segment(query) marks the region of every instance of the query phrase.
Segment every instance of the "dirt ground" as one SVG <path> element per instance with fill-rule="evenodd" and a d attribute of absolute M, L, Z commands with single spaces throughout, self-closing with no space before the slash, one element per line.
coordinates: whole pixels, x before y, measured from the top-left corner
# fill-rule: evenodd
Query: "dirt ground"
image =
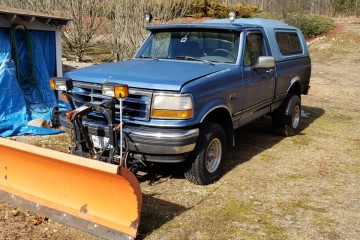
<path fill-rule="evenodd" d="M 185 180 L 177 166 L 171 168 L 154 170 L 140 179 L 144 200 L 138 239 L 309 239 L 360 239 L 359 221 L 360 217 L 360 103 L 358 99 L 360 88 L 360 19 L 348 19 L 336 19 L 336 23 L 341 25 L 337 32 L 311 45 L 310 50 L 313 66 L 310 94 L 302 98 L 303 110 L 302 115 L 301 132 L 297 136 L 286 138 L 273 135 L 271 131 L 271 121 L 267 119 L 257 121 L 236 131 L 237 146 L 229 150 L 224 176 L 217 183 L 207 186 L 196 186 Z M 99 239 L 74 229 L 0 202 L 0 239 L 72 239 Z M 54 136 L 38 137 L 16 137 L 15 140 L 30 142 L 40 146 L 66 151 L 67 134 Z"/>

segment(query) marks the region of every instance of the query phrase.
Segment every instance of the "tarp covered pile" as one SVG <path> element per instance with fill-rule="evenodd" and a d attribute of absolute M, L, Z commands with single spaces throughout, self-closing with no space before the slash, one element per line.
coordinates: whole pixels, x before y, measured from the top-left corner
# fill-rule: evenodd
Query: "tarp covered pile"
<path fill-rule="evenodd" d="M 50 88 L 48 82 L 50 77 L 55 76 L 55 43 L 54 32 L 46 31 L 29 30 L 27 38 L 24 29 L 19 29 L 14 31 L 16 34 L 11 35 L 11 29 L 7 28 L 0 28 L 0 136 L 3 137 L 28 134 L 36 135 L 60 133 L 59 130 L 29 126 L 28 122 L 36 118 L 42 118 L 50 121 L 52 109 L 58 104 L 54 93 Z M 29 47 L 31 48 L 30 59 L 28 54 Z M 16 54 L 14 56 L 14 46 L 16 50 Z"/>

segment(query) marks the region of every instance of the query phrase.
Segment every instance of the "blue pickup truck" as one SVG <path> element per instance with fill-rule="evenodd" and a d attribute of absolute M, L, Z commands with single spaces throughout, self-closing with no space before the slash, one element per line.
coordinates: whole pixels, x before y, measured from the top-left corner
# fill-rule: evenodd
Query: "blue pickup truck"
<path fill-rule="evenodd" d="M 69 112 L 59 114 L 59 120 L 63 128 L 70 132 L 74 143 L 70 150 L 75 154 L 117 164 L 121 161 L 134 172 L 140 166 L 157 162 L 166 163 L 183 163 L 184 175 L 192 183 L 204 185 L 214 182 L 221 177 L 227 146 L 234 146 L 234 130 L 265 115 L 272 115 L 273 129 L 275 133 L 287 136 L 296 134 L 301 116 L 301 94 L 308 94 L 311 69 L 311 62 L 304 37 L 300 30 L 276 20 L 262 19 L 237 19 L 233 22 L 226 19 L 215 19 L 198 23 L 153 25 L 146 27 L 150 34 L 133 58 L 126 61 L 103 64 L 68 72 L 63 79 L 55 79 L 57 85 L 54 89 L 60 90 L 75 112 L 82 114 L 72 118 Z M 121 101 L 108 96 L 103 90 L 104 86 L 110 85 L 128 85 L 128 96 Z M 122 125 L 119 118 L 120 107 L 122 111 Z M 126 156 L 118 156 L 123 150 Z M 121 127 L 123 136 L 118 136 Z"/>

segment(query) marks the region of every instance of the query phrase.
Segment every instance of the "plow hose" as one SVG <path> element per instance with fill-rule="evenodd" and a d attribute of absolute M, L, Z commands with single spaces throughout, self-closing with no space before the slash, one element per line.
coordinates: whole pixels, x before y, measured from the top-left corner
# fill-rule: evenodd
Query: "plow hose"
<path fill-rule="evenodd" d="M 27 209 L 31 211 L 87 232 L 109 239 L 135 239 L 139 223 L 142 203 L 142 196 L 139 184 L 135 176 L 127 169 L 119 166 L 67 154 L 5 139 L 0 137 L 0 199 L 13 205 Z"/>

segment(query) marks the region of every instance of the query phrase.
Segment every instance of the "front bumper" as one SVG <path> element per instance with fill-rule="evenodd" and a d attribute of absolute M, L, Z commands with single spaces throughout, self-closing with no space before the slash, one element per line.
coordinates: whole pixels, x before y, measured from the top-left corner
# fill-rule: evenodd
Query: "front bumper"
<path fill-rule="evenodd" d="M 129 150 L 132 154 L 133 158 L 144 161 L 155 162 L 181 162 L 185 161 L 188 154 L 194 150 L 199 133 L 199 128 L 183 129 L 170 129 L 154 127 L 145 127 L 126 124 L 123 128 L 124 135 L 126 138 Z M 90 119 L 83 119 L 83 124 L 88 134 L 103 137 L 108 137 L 110 136 L 108 127 L 106 122 L 94 121 Z M 60 124 L 65 131 L 69 131 L 70 127 L 70 124 L 63 113 L 59 116 Z"/>

